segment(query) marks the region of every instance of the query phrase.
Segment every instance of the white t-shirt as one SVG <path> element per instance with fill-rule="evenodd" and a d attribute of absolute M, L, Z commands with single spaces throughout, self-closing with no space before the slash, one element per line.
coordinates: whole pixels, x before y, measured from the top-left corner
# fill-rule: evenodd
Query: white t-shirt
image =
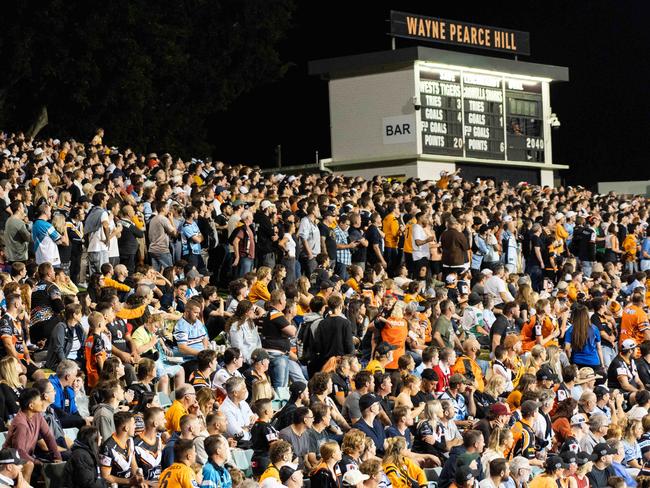
<path fill-rule="evenodd" d="M 104 222 L 109 223 L 110 226 L 108 212 L 104 211 L 101 217 L 101 224 L 98 230 L 90 234 L 88 249 L 88 252 L 93 252 L 108 251 L 109 249 L 108 245 L 104 242 L 104 231 L 103 226 Z"/>
<path fill-rule="evenodd" d="M 418 224 L 413 224 L 412 229 L 412 243 L 413 251 L 412 253 L 413 261 L 417 261 L 423 258 L 429 258 L 430 254 L 429 244 L 428 242 L 420 246 L 417 245 L 416 240 L 424 241 L 428 238 L 422 226 Z"/>
<path fill-rule="evenodd" d="M 507 301 L 513 301 L 514 299 L 509 292 L 503 279 L 493 274 L 486 282 L 485 287 L 485 292 L 489 295 L 494 299 L 494 305 L 499 304 L 504 302 L 500 294 L 504 292 L 507 294 Z"/>
<path fill-rule="evenodd" d="M 109 248 L 109 257 L 120 257 L 118 241 L 118 237 L 116 235 L 110 239 Z M 109 232 L 113 232 L 116 226 L 113 218 L 109 218 Z"/>
<path fill-rule="evenodd" d="M 284 237 L 287 238 L 286 247 L 288 256 L 291 258 L 295 258 L 296 256 L 296 243 L 293 238 L 292 235 L 287 233 Z"/>

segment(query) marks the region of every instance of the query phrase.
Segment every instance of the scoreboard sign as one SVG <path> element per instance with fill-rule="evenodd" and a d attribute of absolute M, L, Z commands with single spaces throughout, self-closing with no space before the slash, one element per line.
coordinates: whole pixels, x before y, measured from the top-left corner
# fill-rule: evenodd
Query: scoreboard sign
<path fill-rule="evenodd" d="M 391 36 L 400 37 L 422 41 L 435 42 L 473 48 L 493 50 L 519 55 L 530 55 L 530 33 L 505 28 L 482 25 L 414 14 L 397 11 L 391 11 Z"/>
<path fill-rule="evenodd" d="M 470 70 L 428 67 L 424 65 L 420 67 L 419 94 L 422 146 L 424 153 L 469 158 L 515 161 L 544 162 L 544 142 L 542 88 L 541 82 L 514 78 L 503 75 L 484 74 Z"/>

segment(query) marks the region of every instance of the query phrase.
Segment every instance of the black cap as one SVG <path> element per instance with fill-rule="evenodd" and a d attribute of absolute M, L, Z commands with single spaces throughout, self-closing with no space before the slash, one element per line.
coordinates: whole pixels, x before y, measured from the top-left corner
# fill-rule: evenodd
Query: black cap
<path fill-rule="evenodd" d="M 559 379 L 549 365 L 543 364 L 536 373 L 536 377 L 537 381 L 541 381 L 548 380 L 555 382 L 559 382 Z"/>
<path fill-rule="evenodd" d="M 548 471 L 553 471 L 559 469 L 566 469 L 570 466 L 563 461 L 562 457 L 555 455 L 556 456 L 551 456 L 546 460 L 545 465 L 545 469 Z"/>
<path fill-rule="evenodd" d="M 616 450 L 612 448 L 606 443 L 599 443 L 594 446 L 593 451 L 593 455 L 595 456 L 595 460 L 599 459 L 607 455 L 616 453 Z"/>
<path fill-rule="evenodd" d="M 481 297 L 478 293 L 474 292 L 472 292 L 471 294 L 470 292 L 468 299 L 468 303 L 470 306 L 474 306 L 482 302 L 482 298 Z"/>
<path fill-rule="evenodd" d="M 334 287 L 334 283 L 331 282 L 333 281 L 327 280 L 323 280 L 320 285 L 320 289 L 323 290 L 324 290 L 328 288 L 332 288 Z"/>
<path fill-rule="evenodd" d="M 468 466 L 464 465 L 457 468 L 455 476 L 455 482 L 458 484 L 464 484 L 468 481 L 478 476 L 477 470 L 473 470 Z"/>
<path fill-rule="evenodd" d="M 0 465 L 14 464 L 19 465 L 25 464 L 27 461 L 27 459 L 22 458 L 16 449 L 10 448 L 0 449 Z"/>
<path fill-rule="evenodd" d="M 593 392 L 596 395 L 597 399 L 601 399 L 605 396 L 610 392 L 609 388 L 603 385 L 598 385 L 594 387 Z"/>
<path fill-rule="evenodd" d="M 359 400 L 359 405 L 361 413 L 362 412 L 369 408 L 374 404 L 380 401 L 379 397 L 371 393 L 368 393 L 361 396 Z"/>
<path fill-rule="evenodd" d="M 266 350 L 262 348 L 259 348 L 254 350 L 251 354 L 251 359 L 253 363 L 260 362 L 266 359 L 270 359 L 270 356 Z"/>
<path fill-rule="evenodd" d="M 376 347 L 375 352 L 376 352 L 383 356 L 387 355 L 389 352 L 397 349 L 397 347 L 390 344 L 386 342 L 382 342 Z"/>
<path fill-rule="evenodd" d="M 297 470 L 287 465 L 286 465 L 281 468 L 280 467 L 279 473 L 280 479 L 283 484 L 287 482 L 296 471 Z"/>
<path fill-rule="evenodd" d="M 560 454 L 563 460 L 566 464 L 577 464 L 577 453 L 575 453 L 571 451 L 566 451 Z"/>
<path fill-rule="evenodd" d="M 591 461 L 595 461 L 596 460 L 596 456 L 588 454 L 588 453 L 583 451 L 579 451 L 575 456 L 576 460 L 576 463 L 578 466 L 582 466 L 586 464 Z"/>
<path fill-rule="evenodd" d="M 291 395 L 297 397 L 304 392 L 307 387 L 307 383 L 302 382 L 298 381 L 293 383 L 289 386 L 289 390 Z"/>

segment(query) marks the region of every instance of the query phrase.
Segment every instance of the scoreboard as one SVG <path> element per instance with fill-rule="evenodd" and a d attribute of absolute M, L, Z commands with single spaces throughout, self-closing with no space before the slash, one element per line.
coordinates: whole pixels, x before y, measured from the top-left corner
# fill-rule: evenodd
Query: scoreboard
<path fill-rule="evenodd" d="M 448 68 L 420 65 L 418 81 L 422 151 L 426 154 L 478 159 L 509 161 L 544 162 L 544 124 L 542 92 L 542 81 L 497 74 L 489 74 L 462 68 Z"/>

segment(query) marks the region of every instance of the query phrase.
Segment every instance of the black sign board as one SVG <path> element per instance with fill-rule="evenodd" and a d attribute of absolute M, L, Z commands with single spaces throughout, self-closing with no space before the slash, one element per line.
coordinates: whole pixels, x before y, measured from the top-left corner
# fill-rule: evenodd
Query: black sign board
<path fill-rule="evenodd" d="M 505 52 L 517 55 L 530 55 L 530 33 L 510 29 L 426 16 L 396 11 L 391 11 L 391 36 L 423 41 L 436 42 L 447 44 Z"/>
<path fill-rule="evenodd" d="M 540 82 L 513 78 L 502 75 L 493 75 L 462 69 L 448 69 L 422 66 L 420 70 L 419 93 L 422 146 L 423 153 L 467 158 L 535 162 L 544 162 L 543 104 Z"/>

